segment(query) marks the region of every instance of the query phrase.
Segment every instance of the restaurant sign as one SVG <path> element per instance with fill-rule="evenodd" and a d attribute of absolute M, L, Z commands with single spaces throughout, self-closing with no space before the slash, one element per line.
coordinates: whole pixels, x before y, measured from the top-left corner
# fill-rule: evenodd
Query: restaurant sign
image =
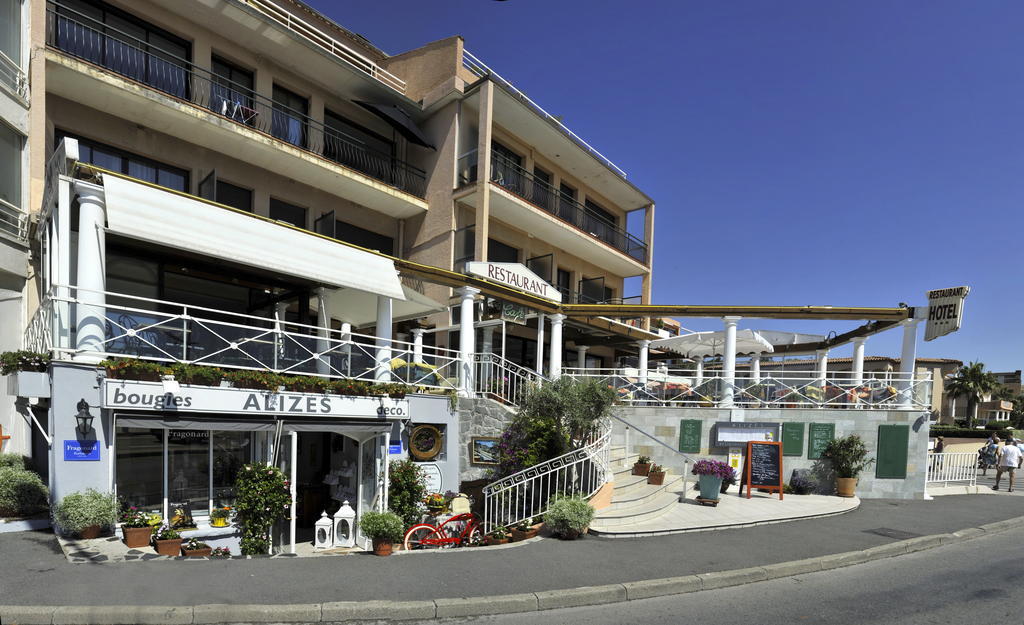
<path fill-rule="evenodd" d="M 562 297 L 560 292 L 521 263 L 506 263 L 473 261 L 466 264 L 467 272 L 526 292 L 530 294 L 561 303 Z"/>
<path fill-rule="evenodd" d="M 316 417 L 409 418 L 409 400 L 386 397 L 361 397 L 230 388 L 181 385 L 180 391 L 166 393 L 162 383 L 124 380 L 106 380 L 104 384 L 103 408 L 125 408 L 166 412 L 195 413 L 220 413 Z"/>
<path fill-rule="evenodd" d="M 957 287 L 928 291 L 927 296 L 929 301 L 924 341 L 929 341 L 944 335 L 954 332 L 960 328 L 962 318 L 964 298 L 969 294 L 970 287 L 966 286 Z"/>

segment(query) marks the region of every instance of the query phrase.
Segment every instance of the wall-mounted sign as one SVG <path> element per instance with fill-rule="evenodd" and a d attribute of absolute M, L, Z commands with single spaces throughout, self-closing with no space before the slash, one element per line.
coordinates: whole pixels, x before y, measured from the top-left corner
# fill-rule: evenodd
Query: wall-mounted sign
<path fill-rule="evenodd" d="M 715 427 L 715 446 L 722 447 L 732 447 L 745 445 L 748 441 L 778 441 L 780 437 L 780 423 L 774 422 L 716 422 Z"/>
<path fill-rule="evenodd" d="M 94 440 L 64 440 L 63 448 L 65 461 L 100 461 L 100 446 L 98 441 Z"/>
<path fill-rule="evenodd" d="M 524 265 L 520 263 L 503 263 L 474 261 L 466 264 L 467 272 L 526 292 L 547 299 L 558 302 L 562 302 L 562 296 L 560 292 Z"/>
<path fill-rule="evenodd" d="M 409 449 L 410 453 L 415 459 L 423 461 L 432 460 L 439 455 L 443 447 L 444 436 L 439 426 L 426 424 L 413 426 L 409 438 Z"/>
<path fill-rule="evenodd" d="M 104 384 L 103 408 L 126 408 L 167 412 L 208 412 L 261 415 L 287 415 L 309 417 L 327 416 L 400 419 L 410 417 L 409 400 L 386 397 L 357 397 L 303 393 L 278 392 L 220 387 L 182 386 L 179 392 L 165 394 L 162 383 L 107 379 Z"/>
<path fill-rule="evenodd" d="M 929 341 L 944 335 L 954 332 L 960 328 L 962 318 L 964 298 L 969 294 L 970 287 L 966 286 L 928 291 L 928 313 L 924 340 Z"/>
<path fill-rule="evenodd" d="M 508 302 L 501 302 L 501 317 L 504 321 L 520 325 L 527 325 L 526 314 L 527 310 L 525 306 L 523 306 Z"/>
<path fill-rule="evenodd" d="M 423 463 L 418 465 L 423 471 L 425 478 L 425 486 L 428 493 L 444 493 L 444 485 L 441 468 L 436 464 L 432 463 Z"/>

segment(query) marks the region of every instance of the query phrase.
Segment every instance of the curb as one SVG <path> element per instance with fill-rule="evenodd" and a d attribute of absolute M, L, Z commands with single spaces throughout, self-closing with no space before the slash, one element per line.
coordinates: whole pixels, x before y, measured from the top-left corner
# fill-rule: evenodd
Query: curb
<path fill-rule="evenodd" d="M 289 623 L 341 622 L 359 620 L 402 621 L 517 613 L 562 608 L 590 606 L 681 594 L 734 586 L 844 567 L 907 554 L 1024 527 L 1024 516 L 945 534 L 929 535 L 886 544 L 866 549 L 742 569 L 606 585 L 507 595 L 415 601 L 363 601 L 304 604 L 251 605 L 211 604 L 192 606 L 0 606 L 0 612 L 4 625 L 125 625 L 150 623 L 169 624 Z"/>

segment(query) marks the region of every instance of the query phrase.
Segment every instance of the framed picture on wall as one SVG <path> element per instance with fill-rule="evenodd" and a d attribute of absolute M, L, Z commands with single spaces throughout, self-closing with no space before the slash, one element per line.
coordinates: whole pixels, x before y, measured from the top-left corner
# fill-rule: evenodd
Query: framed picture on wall
<path fill-rule="evenodd" d="M 481 465 L 498 465 L 498 447 L 499 439 L 490 437 L 472 437 L 471 442 L 471 463 Z"/>

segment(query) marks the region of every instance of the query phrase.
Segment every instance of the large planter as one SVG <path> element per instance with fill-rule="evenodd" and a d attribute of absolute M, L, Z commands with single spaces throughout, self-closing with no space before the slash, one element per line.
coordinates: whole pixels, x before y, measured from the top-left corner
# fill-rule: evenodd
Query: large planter
<path fill-rule="evenodd" d="M 858 478 L 836 478 L 836 485 L 837 495 L 841 497 L 855 497 L 855 490 L 858 482 Z"/>
<path fill-rule="evenodd" d="M 539 527 L 531 527 L 531 529 L 525 531 L 513 528 L 511 531 L 511 536 L 512 542 L 517 542 L 530 539 L 536 537 L 539 531 Z"/>
<path fill-rule="evenodd" d="M 178 556 L 181 550 L 183 539 L 179 538 L 175 539 L 159 540 L 155 541 L 156 551 L 158 554 L 168 556 Z"/>
<path fill-rule="evenodd" d="M 27 398 L 49 398 L 51 395 L 49 375 L 47 372 L 20 371 L 7 375 L 7 390 L 9 395 Z"/>
<path fill-rule="evenodd" d="M 373 542 L 373 551 L 376 556 L 390 556 L 393 551 L 393 544 L 389 541 L 383 541 L 374 539 Z"/>
<path fill-rule="evenodd" d="M 648 473 L 647 484 L 654 485 L 663 485 L 665 476 L 665 471 L 660 471 L 656 472 L 652 471 L 653 472 Z"/>
<path fill-rule="evenodd" d="M 188 557 L 195 557 L 210 556 L 212 553 L 212 547 L 207 547 L 205 548 L 191 550 L 181 549 L 181 555 Z"/>
<path fill-rule="evenodd" d="M 126 546 L 130 548 L 138 548 L 148 546 L 150 542 L 153 528 L 148 526 L 139 528 L 122 527 L 123 540 Z"/>
<path fill-rule="evenodd" d="M 708 475 L 699 475 L 698 480 L 701 499 L 712 500 L 718 500 L 721 493 L 722 478 L 718 476 Z"/>
<path fill-rule="evenodd" d="M 489 536 L 486 539 L 486 541 L 488 546 L 492 546 L 508 544 L 510 542 L 510 538 L 505 538 L 499 539 Z"/>
<path fill-rule="evenodd" d="M 92 525 L 81 529 L 78 533 L 79 537 L 83 539 L 93 539 L 98 538 L 101 532 L 101 525 Z"/>
<path fill-rule="evenodd" d="M 649 474 L 651 463 L 634 463 L 632 471 L 632 475 L 637 476 L 646 476 Z"/>

